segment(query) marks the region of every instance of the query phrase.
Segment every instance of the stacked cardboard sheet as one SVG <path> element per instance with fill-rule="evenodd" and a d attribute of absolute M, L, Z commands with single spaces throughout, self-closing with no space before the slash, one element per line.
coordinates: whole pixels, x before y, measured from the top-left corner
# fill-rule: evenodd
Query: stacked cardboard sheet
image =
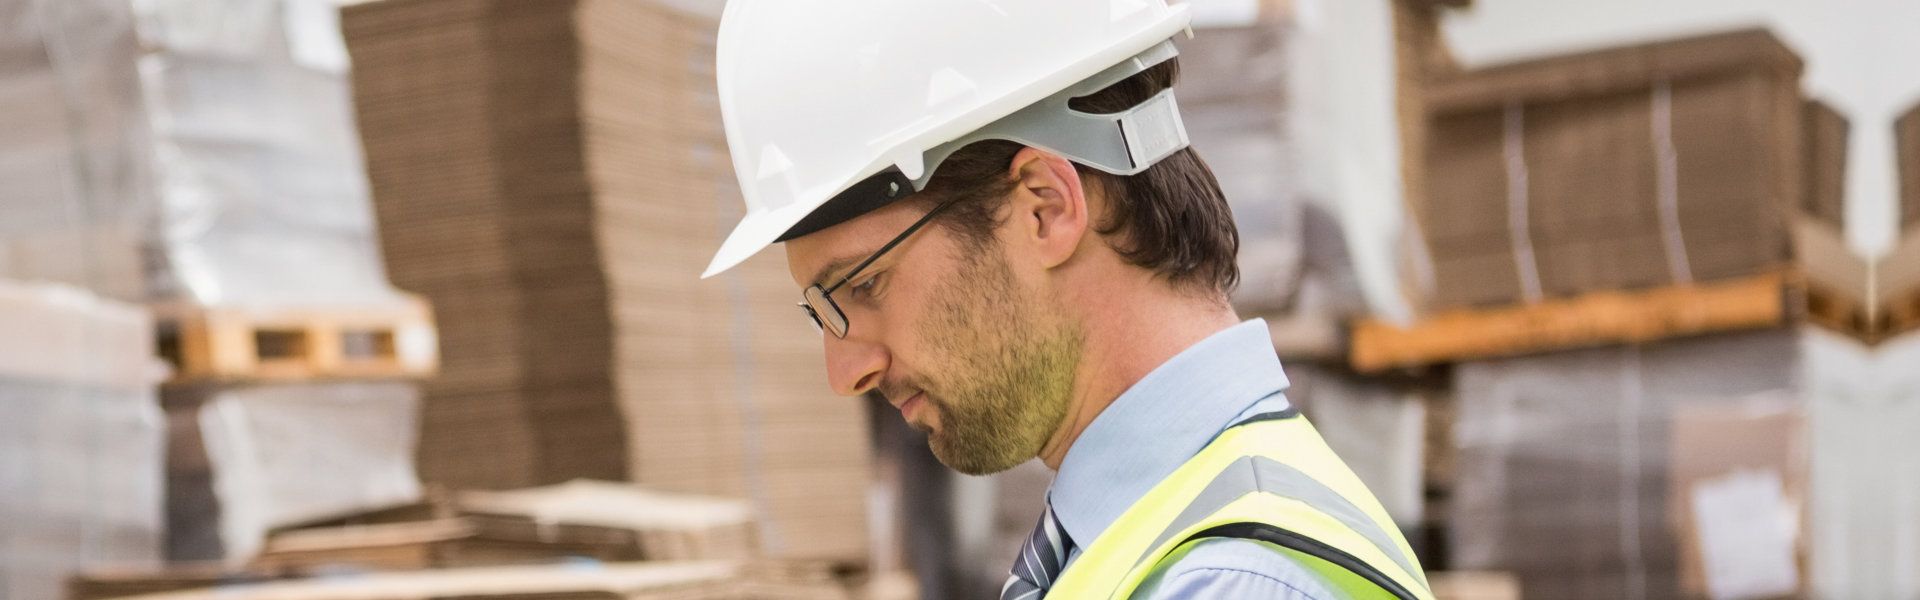
<path fill-rule="evenodd" d="M 1433 262 L 1432 309 L 1529 302 L 1593 291 L 1703 282 L 1753 275 L 1778 267 L 1787 257 L 1786 214 L 1802 202 L 1806 174 L 1799 58 L 1770 34 L 1753 30 L 1621 48 L 1446 75 L 1433 80 L 1423 94 L 1429 116 L 1421 193 L 1409 194 Z"/>
<path fill-rule="evenodd" d="M 1808 172 L 1805 180 L 1806 190 L 1802 197 L 1800 212 L 1837 231 L 1844 230 L 1845 180 L 1849 126 L 1847 119 L 1830 106 L 1822 102 L 1812 100 L 1805 102 L 1805 164 Z"/>
<path fill-rule="evenodd" d="M 1460 364 L 1457 373 L 1456 471 L 1449 550 L 1453 568 L 1510 571 L 1519 577 L 1527 598 L 1657 598 L 1702 595 L 1703 588 L 1762 590 L 1755 594 L 1714 597 L 1770 597 L 1798 590 L 1806 581 L 1799 530 L 1772 531 L 1787 511 L 1805 505 L 1806 443 L 1793 427 L 1806 409 L 1802 383 L 1813 348 L 1800 331 L 1780 330 L 1683 339 L 1642 346 L 1620 346 Z M 1721 494 L 1731 475 L 1756 477 L 1731 482 L 1736 493 Z M 1737 444 L 1717 436 L 1745 431 Z M 1700 501 L 1713 518 L 1698 522 Z"/>
<path fill-rule="evenodd" d="M 460 568 L 259 582 L 124 597 L 145 600 L 414 600 L 430 598 L 485 598 L 501 600 L 567 600 L 583 598 L 630 600 L 846 600 L 847 590 L 821 572 L 800 572 L 725 561 L 657 562 Z"/>
<path fill-rule="evenodd" d="M 602 561 L 751 559 L 756 552 L 754 518 L 748 503 L 738 499 L 661 493 L 629 484 L 579 480 L 560 485 L 505 491 L 466 491 L 449 498 L 432 498 L 415 510 L 372 511 L 340 519 L 348 524 L 320 523 L 276 531 L 251 566 L 264 572 L 321 573 L 342 568 L 388 570 L 549 563 L 577 557 Z"/>
<path fill-rule="evenodd" d="M 355 65 L 356 99 L 387 262 L 394 280 L 436 302 L 444 347 L 443 376 L 426 389 L 420 462 L 424 478 L 458 487 L 521 487 L 579 478 L 632 479 L 660 490 L 747 497 L 768 520 L 759 540 L 774 556 L 861 557 L 867 451 L 860 405 L 827 397 L 817 334 L 793 306 L 797 295 L 777 248 L 713 281 L 698 276 L 742 210 L 718 117 L 712 69 L 715 23 L 648 2 L 583 1 L 530 3 L 481 0 L 390 0 L 345 8 L 342 20 Z"/>

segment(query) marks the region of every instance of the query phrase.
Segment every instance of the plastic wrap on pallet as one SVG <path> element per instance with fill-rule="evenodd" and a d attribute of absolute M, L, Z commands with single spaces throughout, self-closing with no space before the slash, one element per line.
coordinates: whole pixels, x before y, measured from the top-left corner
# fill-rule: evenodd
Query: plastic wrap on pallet
<path fill-rule="evenodd" d="M 1449 549 L 1455 568 L 1511 571 L 1521 578 L 1527 598 L 1677 598 L 1681 592 L 1681 536 L 1669 511 L 1673 417 L 1682 408 L 1719 405 L 1733 400 L 1784 391 L 1790 400 L 1801 383 L 1800 333 L 1792 331 L 1767 331 L 1678 340 L 1642 346 L 1621 346 L 1463 364 L 1456 371 L 1458 410 L 1455 437 L 1458 452 Z"/>
<path fill-rule="evenodd" d="M 179 442 L 175 444 L 169 504 L 169 558 L 243 560 L 258 553 L 270 529 L 323 518 L 419 501 L 423 491 L 413 465 L 418 405 L 418 387 L 410 382 L 340 382 L 169 389 L 166 398 Z M 193 465 L 193 450 L 204 450 L 204 465 Z"/>
<path fill-rule="evenodd" d="M 109 301 L 70 288 L 0 284 L 0 416 L 0 502 L 0 598 L 59 598 L 66 577 L 79 568 L 104 564 L 145 564 L 159 561 L 162 518 L 164 424 L 156 397 L 151 360 L 152 323 L 140 308 Z"/>
<path fill-rule="evenodd" d="M 167 264 L 185 296 L 205 304 L 377 304 L 395 300 L 379 258 L 366 180 L 346 74 L 323 65 L 316 68 L 296 54 L 294 40 L 316 37 L 294 17 L 293 2 L 139 2 L 140 34 L 150 51 L 140 59 L 140 75 L 154 130 L 155 176 L 161 208 L 161 240 Z M 320 32 L 339 43 L 338 29 Z"/>
<path fill-rule="evenodd" d="M 1904 467 L 1905 457 L 1920 455 L 1920 369 L 1920 335 L 1906 335 L 1869 348 L 1837 334 L 1817 330 L 1802 343 L 1808 362 L 1807 394 L 1810 412 L 1810 436 L 1813 447 L 1811 473 L 1810 568 L 1815 598 L 1920 598 L 1920 519 L 1920 470 Z"/>
<path fill-rule="evenodd" d="M 143 275 L 143 231 L 153 214 L 149 159 L 144 152 L 149 133 L 135 65 L 139 53 L 130 10 L 124 2 L 31 0 L 0 5 L 0 92 L 0 157 L 0 277 L 76 284 L 122 301 L 144 299 L 149 292 Z"/>
<path fill-rule="evenodd" d="M 68 281 L 127 299 L 179 299 L 214 305 L 387 305 L 399 297 L 384 281 L 339 35 L 330 10 L 313 10 L 312 0 L 135 2 L 128 0 L 37 0 L 12 4 L 16 43 L 3 49 L 16 67 L 0 75 L 0 119 L 20 124 L 0 146 L 1 207 L 0 274 Z"/>

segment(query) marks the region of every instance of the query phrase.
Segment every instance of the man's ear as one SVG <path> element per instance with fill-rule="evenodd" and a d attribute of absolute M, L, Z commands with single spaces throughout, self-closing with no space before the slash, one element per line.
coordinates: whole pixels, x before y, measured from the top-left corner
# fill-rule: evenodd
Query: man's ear
<path fill-rule="evenodd" d="M 1014 224 L 1018 242 L 1033 248 L 1042 268 L 1051 269 L 1065 263 L 1074 256 L 1081 240 L 1090 226 L 1089 207 L 1082 179 L 1071 162 L 1057 155 L 1029 147 L 1019 151 L 1010 163 L 1010 174 L 1017 182 L 1012 203 Z"/>

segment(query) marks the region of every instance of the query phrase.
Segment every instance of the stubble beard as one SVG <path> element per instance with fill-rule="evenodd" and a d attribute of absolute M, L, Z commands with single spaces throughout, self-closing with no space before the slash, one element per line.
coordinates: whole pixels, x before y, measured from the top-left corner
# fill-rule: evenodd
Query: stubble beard
<path fill-rule="evenodd" d="M 931 450 L 942 463 L 965 474 L 982 475 L 1003 471 L 1035 458 L 1067 417 L 1083 342 L 1079 328 L 1048 300 L 1022 290 L 997 247 L 960 260 L 964 270 L 939 289 L 927 322 L 920 329 L 920 345 L 931 350 L 935 371 L 925 373 L 924 401 L 939 414 L 940 429 L 929 431 L 923 424 L 914 424 L 928 433 Z"/>

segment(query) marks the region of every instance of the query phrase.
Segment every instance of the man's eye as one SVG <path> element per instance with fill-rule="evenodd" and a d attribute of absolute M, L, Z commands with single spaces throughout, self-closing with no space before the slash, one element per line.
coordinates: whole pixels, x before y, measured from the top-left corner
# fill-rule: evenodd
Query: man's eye
<path fill-rule="evenodd" d="M 875 274 L 852 286 L 850 293 L 853 297 L 859 297 L 870 296 L 882 274 Z"/>

